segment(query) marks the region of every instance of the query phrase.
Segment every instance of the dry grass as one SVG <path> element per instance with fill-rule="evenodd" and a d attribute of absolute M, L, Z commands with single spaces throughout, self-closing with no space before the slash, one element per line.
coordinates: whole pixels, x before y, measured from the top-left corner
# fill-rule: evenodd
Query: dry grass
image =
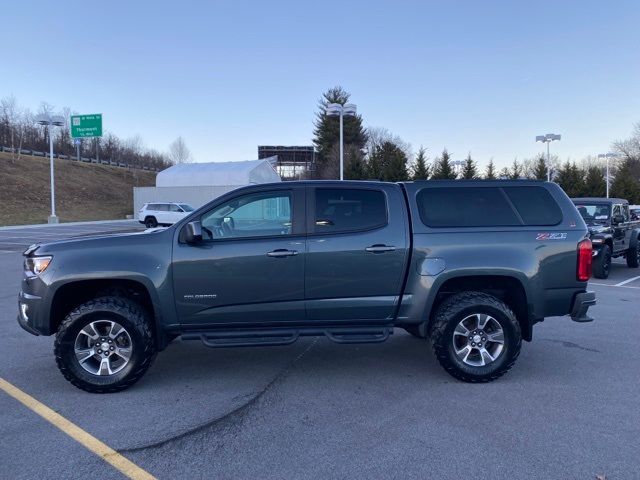
<path fill-rule="evenodd" d="M 62 222 L 90 220 L 101 220 L 124 219 L 127 214 L 132 214 L 133 186 L 154 186 L 156 173 L 92 164 L 85 164 L 67 160 L 55 159 L 56 213 Z M 50 193 L 49 160 L 41 157 L 23 156 L 19 162 L 12 163 L 8 154 L 0 152 L 0 225 L 11 225 L 45 223 L 50 212 Z"/>

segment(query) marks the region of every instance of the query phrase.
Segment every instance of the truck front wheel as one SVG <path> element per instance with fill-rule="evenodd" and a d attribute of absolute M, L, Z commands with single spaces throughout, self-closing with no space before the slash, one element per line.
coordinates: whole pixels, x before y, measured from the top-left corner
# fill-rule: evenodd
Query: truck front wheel
<path fill-rule="evenodd" d="M 494 296 L 480 292 L 463 292 L 450 296 L 438 307 L 430 327 L 430 337 L 437 360 L 450 375 L 462 381 L 476 383 L 493 381 L 501 376 L 511 368 L 519 355 L 522 341 L 520 326 L 512 310 L 503 302 Z"/>
<path fill-rule="evenodd" d="M 57 365 L 64 377 L 76 387 L 92 393 L 109 393 L 124 390 L 140 379 L 153 361 L 156 351 L 152 332 L 149 313 L 133 300 L 118 296 L 104 296 L 89 301 L 76 308 L 68 314 L 59 327 L 55 340 L 54 349 Z"/>

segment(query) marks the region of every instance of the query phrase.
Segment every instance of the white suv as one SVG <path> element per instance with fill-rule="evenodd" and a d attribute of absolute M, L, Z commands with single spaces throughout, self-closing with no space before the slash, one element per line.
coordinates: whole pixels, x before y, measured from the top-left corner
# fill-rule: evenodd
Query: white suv
<path fill-rule="evenodd" d="M 138 211 L 138 218 L 139 222 L 144 224 L 148 228 L 154 228 L 160 225 L 170 225 L 178 221 L 195 209 L 192 206 L 184 203 L 166 202 L 155 202 L 153 203 L 147 203 Z"/>

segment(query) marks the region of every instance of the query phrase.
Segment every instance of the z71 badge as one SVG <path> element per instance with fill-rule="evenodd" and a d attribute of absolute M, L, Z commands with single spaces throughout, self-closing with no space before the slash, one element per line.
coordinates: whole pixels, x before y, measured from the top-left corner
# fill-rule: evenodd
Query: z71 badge
<path fill-rule="evenodd" d="M 562 232 L 564 233 L 538 233 L 536 239 L 537 240 L 563 240 L 567 238 L 567 233 Z"/>

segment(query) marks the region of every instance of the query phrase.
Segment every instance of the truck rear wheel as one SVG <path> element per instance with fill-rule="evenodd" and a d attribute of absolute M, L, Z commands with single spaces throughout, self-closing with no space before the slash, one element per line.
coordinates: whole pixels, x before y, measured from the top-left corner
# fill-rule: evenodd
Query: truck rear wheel
<path fill-rule="evenodd" d="M 437 360 L 451 376 L 466 382 L 479 383 L 492 381 L 500 377 L 512 367 L 519 355 L 522 341 L 520 326 L 512 310 L 503 302 L 494 296 L 479 292 L 462 292 L 447 298 L 437 309 L 430 328 L 430 335 Z"/>
<path fill-rule="evenodd" d="M 110 393 L 123 390 L 134 384 L 143 376 L 155 357 L 156 351 L 150 321 L 150 314 L 134 301 L 124 297 L 114 296 L 104 296 L 86 302 L 69 313 L 59 327 L 54 344 L 54 351 L 58 367 L 66 379 L 80 389 L 94 393 Z"/>
<path fill-rule="evenodd" d="M 605 244 L 599 253 L 593 261 L 593 273 L 594 277 L 600 279 L 604 279 L 608 278 L 611 269 L 612 255 L 610 246 Z"/>

